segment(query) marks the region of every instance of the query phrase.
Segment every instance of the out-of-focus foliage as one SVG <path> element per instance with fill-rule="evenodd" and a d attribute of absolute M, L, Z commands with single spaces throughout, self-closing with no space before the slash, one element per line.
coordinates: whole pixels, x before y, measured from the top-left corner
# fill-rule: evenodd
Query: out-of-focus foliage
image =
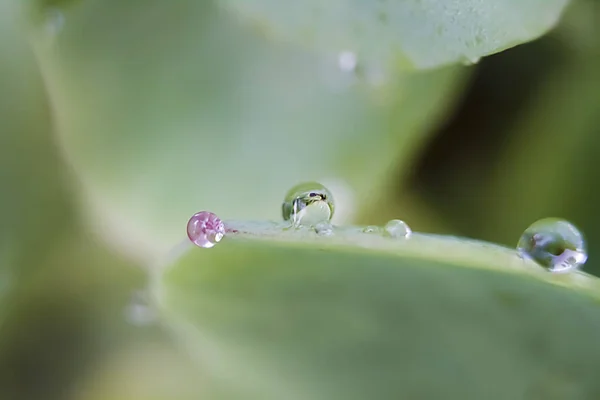
<path fill-rule="evenodd" d="M 106 220 L 115 221 L 113 229 L 128 232 L 120 236 L 122 244 L 141 243 L 142 254 L 162 254 L 181 239 L 184 222 L 201 207 L 235 218 L 278 218 L 281 196 L 295 181 L 307 179 L 342 182 L 351 199 L 339 199 L 338 215 L 347 215 L 350 204 L 361 206 L 378 187 L 399 154 L 408 158 L 443 112 L 460 82 L 461 69 L 453 68 L 409 75 L 367 76 L 361 79 L 352 72 L 339 71 L 337 53 L 322 55 L 262 38 L 259 34 L 209 3 L 186 0 L 133 2 L 90 0 L 62 8 L 42 10 L 47 18 L 35 26 L 35 46 L 53 104 L 63 148 L 89 195 L 101 203 Z"/>
<path fill-rule="evenodd" d="M 145 275 L 136 262 L 159 263 L 157 256 L 184 238 L 186 218 L 200 209 L 210 209 L 228 219 L 277 218 L 285 190 L 302 180 L 321 180 L 335 193 L 340 220 L 379 223 L 391 218 L 403 218 L 413 229 L 466 235 L 514 246 L 524 228 L 539 217 L 558 216 L 573 221 L 588 237 L 590 251 L 589 272 L 600 274 L 594 259 L 600 250 L 598 191 L 600 44 L 600 13 L 597 0 L 575 1 L 556 29 L 543 38 L 487 58 L 472 67 L 456 66 L 406 74 L 391 68 L 328 35 L 316 46 L 301 46 L 291 24 L 255 24 L 250 13 L 235 11 L 239 5 L 216 5 L 216 1 L 0 0 L 0 399 L 146 400 L 178 398 L 218 400 L 225 397 L 204 386 L 205 371 L 159 326 L 135 327 L 126 315 L 132 292 L 145 287 Z M 465 62 L 515 43 L 508 39 L 502 43 L 460 48 L 419 45 L 415 53 L 405 46 L 402 61 L 425 67 L 466 56 Z M 517 39 L 530 40 L 550 26 L 564 2 L 554 1 L 532 25 L 515 17 L 509 21 L 528 29 L 508 29 Z M 555 364 L 549 381 L 570 393 L 569 377 Z M 565 318 L 565 332 L 580 337 L 576 311 Z M 375 55 L 391 43 L 381 39 L 372 48 Z M 534 347 L 545 333 L 543 329 L 530 337 Z M 522 1 L 515 6 L 524 7 L 542 2 Z M 357 51 L 356 66 L 351 55 L 340 51 Z M 544 393 L 546 399 L 566 392 Z M 339 32 L 318 30 L 320 36 Z"/>
<path fill-rule="evenodd" d="M 372 1 L 350 0 L 330 1 L 310 0 L 296 3 L 273 0 L 217 0 L 268 34 L 334 52 L 343 49 L 355 50 L 366 63 L 384 64 L 395 62 L 406 69 L 424 69 L 457 62 L 470 63 L 476 62 L 482 57 L 533 39 L 544 33 L 555 24 L 568 0 L 409 0 L 394 1 L 376 0 Z"/>
<path fill-rule="evenodd" d="M 0 17 L 0 115 L 1 126 L 0 137 L 0 274 L 2 280 L 0 293 L 11 288 L 10 282 L 18 280 L 20 276 L 34 269 L 36 258 L 53 250 L 53 241 L 60 241 L 72 220 L 72 205 L 66 196 L 66 186 L 59 176 L 58 170 L 60 163 L 51 135 L 51 117 L 41 81 L 26 41 L 19 30 L 13 7 L 8 2 L 0 2 Z"/>
<path fill-rule="evenodd" d="M 592 258 L 600 249 L 600 214 L 596 208 L 600 195 L 596 183 L 600 180 L 597 156 L 600 152 L 600 3 L 593 1 L 581 1 L 573 5 L 557 30 L 539 41 L 483 61 L 467 100 L 436 143 L 425 156 L 411 185 L 419 195 L 464 234 L 513 246 L 521 233 L 528 225 L 539 218 L 554 216 L 570 220 L 586 234 Z M 600 270 L 590 270 L 598 275 Z"/>
<path fill-rule="evenodd" d="M 140 365 L 163 367 L 165 360 L 161 355 L 173 347 L 158 328 L 141 328 L 131 324 L 125 317 L 132 290 L 145 287 L 145 276 L 139 268 L 111 252 L 87 231 L 81 223 L 71 174 L 62 161 L 53 136 L 52 109 L 24 33 L 19 27 L 14 3 L 0 1 L 0 314 L 0 399 L 40 399 L 53 400 L 103 398 L 107 393 L 105 386 L 84 385 L 84 381 L 98 375 L 105 359 L 115 358 L 133 343 L 144 349 L 127 353 L 133 368 L 120 372 L 121 383 L 111 382 L 110 386 L 121 393 L 114 397 L 122 400 L 128 384 L 136 376 L 143 375 L 147 394 L 162 387 L 151 368 L 139 371 Z M 199 392 L 194 379 L 182 380 L 181 368 L 159 371 L 164 380 L 176 383 L 179 389 L 171 393 Z M 186 355 L 171 351 L 169 356 L 181 366 L 189 361 Z M 133 394 L 130 399 L 141 398 Z"/>

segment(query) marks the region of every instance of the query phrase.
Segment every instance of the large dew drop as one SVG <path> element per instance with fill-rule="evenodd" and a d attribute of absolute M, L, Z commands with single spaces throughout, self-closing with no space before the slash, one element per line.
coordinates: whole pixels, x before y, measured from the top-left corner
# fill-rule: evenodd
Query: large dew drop
<path fill-rule="evenodd" d="M 321 223 L 330 221 L 334 212 L 334 202 L 331 193 L 321 184 L 313 182 L 299 184 L 293 187 L 287 194 L 282 205 L 282 215 L 284 220 L 291 221 L 294 226 L 315 226 Z"/>
<path fill-rule="evenodd" d="M 573 225 L 567 221 L 555 218 L 548 218 L 537 221 L 525 230 L 518 243 L 517 248 L 521 254 L 532 259 L 550 271 L 560 273 L 572 271 L 585 263 L 587 259 L 587 253 L 584 238 L 580 231 Z"/>
<path fill-rule="evenodd" d="M 187 233 L 190 240 L 196 245 L 203 248 L 211 248 L 222 239 L 225 234 L 225 228 L 223 222 L 215 214 L 205 211 L 194 214 L 189 221 L 187 227 Z"/>
<path fill-rule="evenodd" d="M 411 228 L 402 220 L 395 219 L 389 221 L 384 228 L 386 235 L 395 238 L 408 238 L 412 233 Z"/>

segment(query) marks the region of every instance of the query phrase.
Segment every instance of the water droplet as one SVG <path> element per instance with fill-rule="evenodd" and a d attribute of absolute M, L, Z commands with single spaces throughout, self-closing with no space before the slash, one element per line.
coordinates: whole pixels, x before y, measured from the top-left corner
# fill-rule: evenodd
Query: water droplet
<path fill-rule="evenodd" d="M 329 236 L 333 234 L 333 225 L 328 222 L 321 222 L 315 225 L 315 231 L 318 235 L 323 236 Z"/>
<path fill-rule="evenodd" d="M 364 234 L 365 233 L 380 233 L 382 232 L 382 228 L 377 226 L 368 226 L 363 229 Z"/>
<path fill-rule="evenodd" d="M 547 218 L 538 221 L 527 228 L 519 240 L 517 247 L 518 251 L 523 255 L 532 259 L 542 266 L 553 272 L 568 272 L 577 268 L 584 264 L 587 259 L 587 253 L 584 238 L 580 231 L 573 225 L 567 221 L 555 218 Z"/>
<path fill-rule="evenodd" d="M 384 228 L 387 235 L 394 238 L 408 238 L 412 233 L 411 229 L 404 221 L 395 219 L 389 221 Z"/>
<path fill-rule="evenodd" d="M 313 182 L 307 182 L 295 186 L 289 190 L 282 205 L 282 211 L 283 219 L 287 221 L 290 220 L 294 226 L 306 225 L 309 226 L 315 226 L 321 222 L 329 222 L 334 214 L 334 203 L 333 198 L 329 190 L 319 183 Z"/>
<path fill-rule="evenodd" d="M 335 213 L 331 219 L 331 224 L 346 224 L 354 219 L 354 217 L 357 211 L 356 202 L 356 195 L 353 188 L 345 181 L 340 179 L 324 177 L 325 178 L 319 180 L 323 185 L 329 189 L 330 193 L 335 193 Z"/>
<path fill-rule="evenodd" d="M 350 51 L 344 51 L 339 54 L 338 59 L 338 65 L 340 69 L 344 72 L 352 72 L 356 69 L 358 62 L 357 57 L 355 53 Z"/>
<path fill-rule="evenodd" d="M 478 63 L 480 61 L 480 57 L 474 56 L 470 56 L 464 55 L 462 58 L 462 64 L 466 66 L 471 66 Z"/>
<path fill-rule="evenodd" d="M 211 212 L 203 211 L 195 214 L 189 220 L 187 227 L 187 233 L 190 240 L 197 246 L 205 248 L 211 248 L 222 239 L 225 234 L 225 227 L 221 219 Z"/>

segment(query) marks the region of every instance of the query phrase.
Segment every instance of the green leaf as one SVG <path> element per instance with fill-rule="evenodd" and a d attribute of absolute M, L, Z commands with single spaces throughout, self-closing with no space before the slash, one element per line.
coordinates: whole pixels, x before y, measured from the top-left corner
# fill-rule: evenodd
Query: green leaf
<path fill-rule="evenodd" d="M 487 185 L 487 192 L 478 197 L 489 200 L 479 209 L 496 211 L 485 216 L 488 221 L 480 235 L 502 242 L 515 241 L 513 236 L 537 219 L 552 216 L 568 219 L 582 230 L 587 240 L 590 253 L 595 255 L 600 249 L 600 219 L 597 211 L 600 198 L 600 191 L 594 183 L 600 180 L 600 170 L 596 167 L 600 146 L 598 105 L 600 101 L 600 33 L 595 16 L 600 15 L 600 3 L 593 1 L 583 1 L 570 9 L 571 13 L 565 16 L 565 26 L 556 32 L 564 43 L 562 61 L 537 88 L 529 93 L 529 100 L 521 109 L 514 124 L 510 126 L 511 136 L 500 156 L 502 161 L 497 165 L 494 176 L 481 186 Z M 596 275 L 600 274 L 599 265 L 593 264 L 587 270 Z"/>
<path fill-rule="evenodd" d="M 596 182 L 598 177 L 595 166 L 600 144 L 598 140 L 598 104 L 600 97 L 599 63 L 588 63 L 582 62 L 560 70 L 549 77 L 540 90 L 532 94 L 532 100 L 523 111 L 523 116 L 512 128 L 515 133 L 511 145 L 507 147 L 503 160 L 507 160 L 498 169 L 503 171 L 490 184 L 489 208 L 498 211 L 490 217 L 495 219 L 488 227 L 487 234 L 506 235 L 522 227 L 523 221 L 530 221 L 556 213 L 565 218 L 575 218 L 578 225 L 585 224 L 584 233 L 590 229 L 594 231 L 593 243 L 600 239 L 596 217 L 597 204 L 594 200 L 598 194 L 594 187 L 588 187 L 587 183 Z M 500 217 L 511 214 L 511 218 Z"/>
<path fill-rule="evenodd" d="M 211 373 L 212 382 L 240 391 L 246 399 L 365 399 L 369 398 L 470 399 L 593 399 L 600 395 L 596 372 L 600 364 L 600 311 L 599 280 L 579 272 L 565 275 L 552 274 L 517 255 L 515 250 L 461 238 L 416 234 L 405 240 L 364 233 L 357 227 L 338 228 L 332 237 L 317 236 L 314 232 L 282 229 L 280 225 L 229 223 L 239 234 L 231 233 L 212 249 L 188 248 L 155 278 L 153 292 L 164 319 Z"/>
<path fill-rule="evenodd" d="M 17 2 L 0 1 L 0 122 L 0 226 L 0 300 L 14 290 L 20 282 L 20 278 L 37 268 L 39 257 L 51 250 L 53 240 L 61 240 L 65 229 L 73 220 L 66 195 L 67 191 L 63 181 L 61 165 L 52 139 L 51 120 L 43 85 L 33 57 L 18 23 Z M 0 314 L 6 312 L 4 307 Z"/>
<path fill-rule="evenodd" d="M 395 62 L 405 68 L 424 69 L 457 62 L 472 63 L 483 57 L 534 39 L 542 35 L 556 23 L 568 1 L 564 0 L 456 0 L 449 1 L 429 0 L 356 0 L 323 1 L 317 0 L 299 2 L 271 0 L 220 0 L 220 2 L 255 25 L 260 30 L 273 37 L 281 37 L 331 52 L 352 51 L 367 65 Z"/>
<path fill-rule="evenodd" d="M 278 218 L 284 193 L 299 181 L 320 181 L 340 193 L 346 189 L 348 202 L 340 196 L 337 215 L 350 219 L 354 208 L 368 204 L 374 190 L 398 157 L 414 153 L 448 106 L 453 93 L 462 83 L 460 68 L 399 76 L 379 86 L 338 69 L 336 56 L 326 57 L 262 39 L 231 17 L 204 2 L 188 0 L 131 2 L 90 0 L 52 10 L 48 22 L 34 25 L 32 37 L 56 115 L 61 145 L 83 187 L 93 213 L 100 215 L 96 225 L 107 228 L 107 236 L 124 250 L 138 249 L 136 255 L 153 257 L 167 250 L 179 239 L 188 217 L 204 208 L 236 218 Z M 58 14 L 63 24 L 48 30 Z"/>

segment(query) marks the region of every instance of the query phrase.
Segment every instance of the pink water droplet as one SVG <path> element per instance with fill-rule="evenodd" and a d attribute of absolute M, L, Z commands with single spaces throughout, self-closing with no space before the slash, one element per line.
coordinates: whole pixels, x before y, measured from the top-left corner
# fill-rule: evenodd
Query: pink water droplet
<path fill-rule="evenodd" d="M 222 239 L 225 233 L 225 227 L 221 219 L 211 212 L 205 211 L 194 214 L 189 221 L 187 227 L 187 233 L 190 240 L 196 245 L 203 248 L 211 248 Z"/>

